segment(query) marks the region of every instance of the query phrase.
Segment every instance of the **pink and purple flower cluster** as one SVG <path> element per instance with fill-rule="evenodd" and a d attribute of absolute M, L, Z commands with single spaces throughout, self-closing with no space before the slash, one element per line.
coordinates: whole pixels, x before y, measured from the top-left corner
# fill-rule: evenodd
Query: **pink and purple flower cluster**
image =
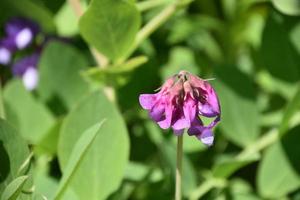
<path fill-rule="evenodd" d="M 212 86 L 206 81 L 186 71 L 182 71 L 166 80 L 166 82 L 161 87 L 159 92 L 155 94 L 141 94 L 139 97 L 139 101 L 142 107 L 148 111 L 151 118 L 158 123 L 159 126 L 163 129 L 167 129 L 171 127 L 175 135 L 182 135 L 185 129 L 187 129 L 188 134 L 195 136 L 205 144 L 209 146 L 213 144 L 214 138 L 212 130 L 220 120 L 221 113 L 219 101 L 216 93 Z M 204 125 L 200 117 L 201 117 L 215 118 L 209 125 Z"/>

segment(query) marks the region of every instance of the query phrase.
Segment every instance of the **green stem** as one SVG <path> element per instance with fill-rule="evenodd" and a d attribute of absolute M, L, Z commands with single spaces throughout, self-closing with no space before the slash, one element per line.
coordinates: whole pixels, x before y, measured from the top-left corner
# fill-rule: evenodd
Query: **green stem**
<path fill-rule="evenodd" d="M 176 175 L 175 192 L 175 200 L 181 200 L 182 196 L 182 163 L 183 145 L 183 136 L 181 135 L 182 136 L 178 136 L 177 141 L 177 156 L 176 171 Z"/>

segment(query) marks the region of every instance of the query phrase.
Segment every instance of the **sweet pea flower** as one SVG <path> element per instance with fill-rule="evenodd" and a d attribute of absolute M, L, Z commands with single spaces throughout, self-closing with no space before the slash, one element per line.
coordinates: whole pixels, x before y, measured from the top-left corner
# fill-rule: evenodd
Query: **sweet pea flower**
<path fill-rule="evenodd" d="M 25 57 L 17 61 L 13 66 L 13 73 L 16 77 L 17 76 L 21 77 L 24 85 L 27 90 L 32 90 L 36 88 L 38 81 L 39 77 L 38 75 L 37 66 L 39 59 L 39 54 L 35 53 L 30 56 Z"/>
<path fill-rule="evenodd" d="M 7 39 L 11 41 L 15 46 L 15 48 L 20 50 L 25 48 L 30 45 L 34 38 L 38 33 L 40 29 L 38 25 L 32 21 L 24 18 L 13 18 L 7 22 L 5 27 L 5 31 L 7 36 Z"/>
<path fill-rule="evenodd" d="M 167 80 L 163 85 L 158 93 L 154 94 L 140 94 L 139 99 L 140 105 L 145 109 L 149 111 L 149 114 L 152 119 L 157 122 L 162 129 L 172 128 L 175 135 L 182 135 L 185 129 L 187 129 L 188 134 L 195 136 L 205 144 L 209 146 L 213 144 L 214 138 L 212 130 L 220 120 L 221 113 L 219 101 L 216 93 L 212 86 L 206 81 L 186 71 L 182 71 Z M 205 126 L 202 121 L 201 117 L 215 118 L 209 125 Z"/>

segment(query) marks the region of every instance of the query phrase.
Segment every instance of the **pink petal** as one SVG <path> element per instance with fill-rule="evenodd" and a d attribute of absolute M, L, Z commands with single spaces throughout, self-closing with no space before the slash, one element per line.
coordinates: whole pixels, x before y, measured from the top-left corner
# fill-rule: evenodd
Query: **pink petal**
<path fill-rule="evenodd" d="M 141 94 L 139 97 L 139 102 L 142 107 L 147 110 L 149 110 L 154 106 L 156 99 L 156 94 Z"/>
<path fill-rule="evenodd" d="M 186 120 L 187 120 L 188 126 L 189 128 L 191 124 L 194 120 L 196 116 L 197 110 L 196 104 L 195 100 L 194 100 L 189 96 L 188 96 L 184 103 L 183 108 L 184 115 Z"/>
<path fill-rule="evenodd" d="M 199 113 L 204 116 L 209 117 L 214 117 L 220 114 L 220 108 L 219 101 L 217 95 L 215 91 L 212 87 L 211 85 L 206 82 L 205 82 L 203 90 L 206 91 L 206 103 L 199 103 L 198 107 L 199 109 Z"/>
<path fill-rule="evenodd" d="M 167 129 L 171 126 L 172 114 L 173 112 L 172 105 L 168 104 L 165 107 L 165 119 L 161 121 L 158 122 L 159 126 L 163 129 Z"/>

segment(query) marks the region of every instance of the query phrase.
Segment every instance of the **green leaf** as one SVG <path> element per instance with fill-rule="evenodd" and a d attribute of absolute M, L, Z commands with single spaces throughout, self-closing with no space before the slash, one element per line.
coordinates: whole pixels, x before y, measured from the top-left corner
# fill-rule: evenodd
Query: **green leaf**
<path fill-rule="evenodd" d="M 59 184 L 57 179 L 47 174 L 49 173 L 45 172 L 42 172 L 43 168 L 41 171 L 39 171 L 40 169 L 35 168 L 34 178 L 35 190 L 35 196 L 37 197 L 32 199 L 41 199 L 41 196 L 42 194 L 42 197 L 46 197 L 48 199 L 54 199 L 55 192 L 57 191 L 58 187 Z M 64 194 L 62 199 L 67 200 L 71 200 L 69 199 L 75 200 L 79 200 L 74 191 L 69 188 L 68 189 Z M 44 198 L 42 198 L 42 199 L 46 199 Z"/>
<path fill-rule="evenodd" d="M 163 79 L 165 79 L 177 73 L 181 70 L 186 70 L 192 73 L 197 74 L 199 73 L 199 68 L 196 63 L 194 52 L 188 48 L 182 47 L 174 47 L 171 51 L 169 56 L 169 60 L 167 64 L 167 65 L 162 68 L 162 73 Z"/>
<path fill-rule="evenodd" d="M 42 154 L 55 155 L 57 152 L 57 147 L 59 134 L 62 123 L 62 120 L 58 120 L 41 139 L 35 146 L 34 149 L 35 154 Z"/>
<path fill-rule="evenodd" d="M 300 187 L 300 154 L 298 153 L 300 150 L 299 146 L 300 134 L 299 136 L 300 127 L 298 126 L 287 133 L 282 139 L 283 140 L 274 144 L 267 149 L 263 158 L 259 166 L 258 172 L 257 179 L 256 178 L 259 193 L 264 197 L 273 199 L 284 196 Z"/>
<path fill-rule="evenodd" d="M 17 127 L 20 133 L 25 139 L 34 144 L 38 142 L 47 132 L 54 124 L 54 119 L 52 115 L 46 107 L 35 99 L 33 95 L 25 89 L 21 81 L 17 80 L 13 80 L 7 84 L 4 90 L 4 96 L 5 106 L 7 113 L 7 120 L 13 124 Z"/>
<path fill-rule="evenodd" d="M 236 144 L 240 146 L 246 146 L 250 144 L 256 140 L 259 135 L 259 128 L 260 123 L 259 118 L 260 117 L 255 93 L 252 83 L 247 76 L 235 68 L 231 67 L 227 67 L 223 66 L 216 70 L 216 81 L 211 82 L 215 87 L 218 94 L 220 100 L 222 113 L 221 116 L 222 119 L 220 125 L 223 130 L 222 133 L 229 139 Z"/>
<path fill-rule="evenodd" d="M 107 120 L 101 129 L 101 134 L 96 138 L 81 164 L 78 168 L 71 181 L 71 186 L 81 200 L 88 196 L 90 200 L 97 199 L 105 199 L 107 196 L 118 188 L 122 179 L 128 159 L 129 149 L 129 142 L 128 135 L 125 124 L 115 105 L 108 100 L 101 91 L 97 90 L 84 98 L 79 103 L 70 113 L 65 120 L 61 129 L 58 147 L 58 156 L 60 165 L 63 172 L 65 172 L 67 164 L 71 155 L 72 150 L 80 137 L 84 131 L 96 123 L 106 118 Z"/>
<path fill-rule="evenodd" d="M 300 64 L 298 61 L 300 57 L 295 46 L 291 43 L 289 28 L 285 25 L 288 23 L 284 23 L 286 19 L 281 16 L 275 14 L 271 14 L 268 18 L 263 32 L 262 42 L 260 52 L 260 56 L 262 60 L 262 63 L 267 70 L 271 73 L 271 75 L 282 80 L 286 82 L 297 82 L 300 77 Z"/>
<path fill-rule="evenodd" d="M 255 194 L 250 184 L 242 179 L 235 179 L 231 181 L 229 186 L 230 194 L 230 199 L 235 200 L 257 200 L 262 199 L 255 195 Z"/>
<path fill-rule="evenodd" d="M 255 157 L 251 158 L 244 159 L 232 158 L 227 158 L 227 159 L 215 164 L 215 165 L 212 172 L 214 177 L 221 178 L 227 178 L 233 174 L 235 172 L 241 168 L 249 164 L 250 163 L 258 160 L 258 157 Z"/>
<path fill-rule="evenodd" d="M 281 123 L 279 129 L 279 134 L 280 136 L 284 135 L 287 131 L 289 127 L 291 118 L 293 117 L 296 112 L 298 112 L 300 105 L 300 85 L 294 96 L 287 105 L 286 109 L 283 115 Z"/>
<path fill-rule="evenodd" d="M 67 165 L 64 171 L 63 176 L 56 194 L 54 198 L 56 200 L 61 199 L 62 196 L 66 190 L 68 186 L 69 186 L 72 179 L 76 174 L 78 169 L 84 160 L 93 143 L 96 137 L 100 132 L 100 130 L 105 120 L 102 120 L 101 122 L 93 126 L 86 131 L 84 132 L 75 145 Z"/>
<path fill-rule="evenodd" d="M 41 98 L 45 101 L 50 102 L 57 98 L 63 103 L 65 107 L 70 109 L 87 91 L 88 87 L 84 80 L 80 77 L 79 72 L 82 70 L 87 69 L 87 62 L 80 52 L 64 43 L 56 42 L 50 42 L 47 46 L 43 51 L 39 64 L 40 80 L 38 87 L 38 92 Z"/>
<path fill-rule="evenodd" d="M 125 63 L 113 66 L 111 66 L 104 68 L 95 67 L 88 70 L 82 73 L 83 76 L 87 81 L 97 85 L 107 85 L 115 87 L 119 87 L 127 83 L 128 80 L 133 71 L 134 70 L 146 62 L 147 62 L 147 58 L 144 56 L 140 56 L 131 59 Z"/>
<path fill-rule="evenodd" d="M 85 13 L 80 19 L 79 25 L 81 34 L 86 41 L 91 45 L 96 47 L 99 51 L 111 59 L 115 60 L 126 54 L 132 45 L 135 38 L 137 32 L 140 26 L 140 15 L 138 11 L 134 5 L 128 1 L 118 0 L 110 1 L 112 0 L 92 0 L 91 4 L 90 4 L 88 9 Z"/>
<path fill-rule="evenodd" d="M 27 158 L 29 155 L 29 151 L 25 142 L 16 131 L 15 129 L 10 126 L 7 122 L 1 119 L 0 120 L 0 164 L 1 162 L 0 169 L 0 193 L 2 193 L 4 189 L 5 186 L 9 184 L 12 180 L 20 175 L 19 172 L 21 166 Z"/>
<path fill-rule="evenodd" d="M 300 15 L 300 4 L 299 0 L 271 0 L 275 8 L 276 8 L 281 12 L 288 15 Z"/>
<path fill-rule="evenodd" d="M 1 200 L 16 200 L 18 197 L 22 190 L 23 186 L 27 180 L 28 176 L 20 176 L 12 181 L 5 189 L 1 197 Z"/>
<path fill-rule="evenodd" d="M 44 30 L 45 31 L 50 32 L 54 32 L 55 30 L 55 26 L 53 22 L 53 18 L 52 14 L 48 8 L 44 6 L 43 6 L 35 1 L 29 0 L 11 0 L 7 1 L 1 2 L 1 5 L 3 2 L 5 7 L 5 5 L 12 10 L 10 14 L 15 15 L 22 15 L 27 17 L 37 22 Z M 16 13 L 14 14 L 11 13 Z"/>
<path fill-rule="evenodd" d="M 125 173 L 125 177 L 127 180 L 134 181 L 142 181 L 150 171 L 150 167 L 141 163 L 133 162 L 129 162 L 126 168 Z"/>
<path fill-rule="evenodd" d="M 68 37 L 73 36 L 79 32 L 78 21 L 78 17 L 76 16 L 74 11 L 71 6 L 69 2 L 65 2 L 55 16 L 54 20 L 57 28 L 57 31 L 60 36 L 63 36 Z"/>

